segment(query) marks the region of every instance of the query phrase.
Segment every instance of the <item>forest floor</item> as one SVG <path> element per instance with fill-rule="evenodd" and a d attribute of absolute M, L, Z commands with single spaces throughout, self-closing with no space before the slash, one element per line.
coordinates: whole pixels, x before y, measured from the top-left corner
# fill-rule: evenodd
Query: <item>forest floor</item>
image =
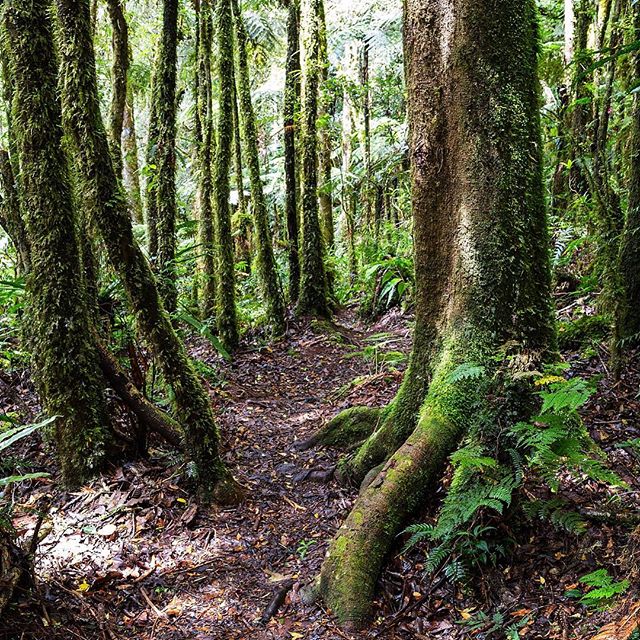
<path fill-rule="evenodd" d="M 163 446 L 151 446 L 148 458 L 114 467 L 78 492 L 66 492 L 49 479 L 16 488 L 16 530 L 28 541 L 45 501 L 49 506 L 36 559 L 36 591 L 6 610 L 0 623 L 0 639 L 66 640 L 83 639 L 198 640 L 388 638 L 401 640 L 435 638 L 590 638 L 601 624 L 638 614 L 631 593 L 615 611 L 590 611 L 565 594 L 586 573 L 605 566 L 615 575 L 631 526 L 622 519 L 637 517 L 640 462 L 623 443 L 640 436 L 638 421 L 640 368 L 636 359 L 615 383 L 606 368 L 606 355 L 599 345 L 588 354 L 566 354 L 574 373 L 602 376 L 598 391 L 585 410 L 585 423 L 611 459 L 613 467 L 631 486 L 625 498 L 587 481 L 568 492 L 590 524 L 581 538 L 555 530 L 549 524 L 505 520 L 498 524 L 499 534 L 514 541 L 508 555 L 496 566 L 484 569 L 467 589 L 457 588 L 423 571 L 424 548 L 400 554 L 400 541 L 380 580 L 372 628 L 357 635 L 344 633 L 324 608 L 302 606 L 298 589 L 317 575 L 327 544 L 356 498 L 356 489 L 314 480 L 312 471 L 333 469 L 340 452 L 322 449 L 299 451 L 294 447 L 342 408 L 359 404 L 384 405 L 396 392 L 410 348 L 410 319 L 395 311 L 369 327 L 359 322 L 351 310 L 338 314 L 333 325 L 311 322 L 293 324 L 286 339 L 268 346 L 253 345 L 237 354 L 232 364 L 222 363 L 205 340 L 191 340 L 192 355 L 219 371 L 220 380 L 210 389 L 224 435 L 227 462 L 249 490 L 248 500 L 237 508 L 203 507 L 193 499 L 184 465 Z M 18 376 L 0 383 L 0 409 L 26 414 L 38 411 L 29 380 Z M 20 454 L 39 461 L 32 470 L 54 472 L 47 447 L 34 438 Z M 263 621 L 266 609 L 279 595 L 283 605 L 269 620 Z M 422 521 L 433 519 L 442 488 L 422 515 Z"/>

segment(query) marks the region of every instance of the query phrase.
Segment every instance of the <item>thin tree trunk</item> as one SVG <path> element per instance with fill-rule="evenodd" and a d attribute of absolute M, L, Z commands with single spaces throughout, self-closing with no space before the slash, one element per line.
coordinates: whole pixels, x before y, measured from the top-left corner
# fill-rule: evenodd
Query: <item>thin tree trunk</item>
<path fill-rule="evenodd" d="M 209 319 L 215 317 L 216 297 L 216 279 L 212 198 L 213 190 L 211 170 L 212 158 L 213 130 L 212 81 L 211 63 L 213 26 L 210 0 L 201 0 L 199 4 L 198 17 L 197 52 L 196 136 L 198 181 L 197 186 L 198 236 L 200 248 L 199 275 L 201 282 L 201 295 L 200 306 L 202 318 Z"/>
<path fill-rule="evenodd" d="M 134 221 L 139 224 L 143 224 L 144 220 L 140 178 L 140 171 L 138 155 L 138 147 L 135 120 L 135 104 L 133 91 L 129 83 L 123 121 L 122 147 L 123 151 L 123 181 L 130 200 Z"/>
<path fill-rule="evenodd" d="M 124 11 L 124 0 L 108 0 L 107 4 L 112 28 L 112 53 L 113 57 L 112 72 L 112 97 L 110 109 L 110 126 L 109 130 L 112 153 L 117 174 L 121 177 L 123 169 L 122 154 L 122 136 L 127 98 L 127 92 L 129 65 L 129 44 L 128 27 Z"/>
<path fill-rule="evenodd" d="M 298 193 L 296 148 L 297 116 L 300 99 L 300 61 L 299 28 L 300 15 L 299 0 L 290 0 L 288 12 L 287 33 L 287 49 L 286 72 L 283 115 L 284 121 L 284 147 L 285 171 L 287 238 L 289 273 L 289 300 L 292 304 L 296 303 L 299 295 L 300 277 L 298 225 Z"/>
<path fill-rule="evenodd" d="M 269 225 L 267 204 L 264 192 L 260 167 L 257 127 L 252 103 L 247 51 L 247 36 L 237 0 L 232 0 L 236 31 L 236 84 L 244 144 L 244 154 L 249 173 L 252 209 L 255 231 L 255 241 L 257 249 L 257 263 L 262 292 L 266 307 L 267 320 L 274 334 L 281 335 L 285 329 L 285 308 L 273 250 L 272 237 Z"/>
<path fill-rule="evenodd" d="M 302 0 L 302 56 L 302 124 L 300 144 L 302 165 L 301 178 L 302 189 L 301 262 L 301 272 L 300 293 L 296 310 L 301 314 L 310 313 L 325 316 L 329 314 L 326 276 L 323 255 L 323 242 L 319 218 L 318 195 L 318 141 L 317 128 L 319 83 L 321 78 L 320 59 L 320 21 L 322 0 Z"/>
<path fill-rule="evenodd" d="M 218 282 L 216 321 L 220 338 L 228 349 L 233 349 L 238 345 L 239 339 L 236 311 L 235 272 L 233 241 L 231 229 L 230 194 L 230 172 L 232 156 L 233 124 L 234 61 L 233 56 L 233 18 L 230 0 L 218 0 L 216 8 L 216 23 L 218 50 L 219 108 L 217 134 L 217 151 L 214 169 L 214 187 L 217 260 L 219 277 Z"/>
<path fill-rule="evenodd" d="M 176 197 L 176 119 L 177 105 L 176 86 L 177 76 L 178 0 L 163 0 L 163 26 L 154 91 L 158 122 L 157 155 L 157 221 L 156 225 L 157 243 L 157 266 L 162 299 L 168 312 L 174 311 L 177 305 L 176 270 L 175 266 L 177 206 Z"/>
<path fill-rule="evenodd" d="M 320 2 L 319 8 L 320 68 L 320 98 L 319 117 L 322 123 L 319 130 L 319 172 L 320 176 L 319 203 L 320 219 L 323 239 L 326 250 L 332 250 L 334 242 L 333 198 L 332 175 L 332 147 L 330 113 L 329 107 L 332 100 L 328 85 L 329 73 L 329 66 L 326 21 L 324 6 L 324 2 Z"/>
<path fill-rule="evenodd" d="M 16 250 L 17 266 L 18 275 L 26 275 L 30 269 L 30 250 L 29 241 L 21 210 L 18 189 L 9 156 L 8 151 L 0 150 L 0 224 L 11 240 Z"/>
<path fill-rule="evenodd" d="M 149 265 L 133 236 L 130 211 L 125 193 L 118 181 L 110 156 L 107 137 L 99 109 L 95 55 L 90 37 L 88 0 L 56 0 L 61 34 L 60 43 L 63 84 L 62 96 L 66 126 L 77 151 L 87 196 L 92 202 L 93 223 L 100 233 L 111 265 L 121 279 L 140 332 L 160 364 L 164 378 L 173 389 L 177 418 L 183 427 L 185 452 L 194 465 L 197 480 L 204 496 L 226 503 L 238 501 L 243 494 L 219 455 L 220 436 L 207 393 L 198 378 L 184 347 L 174 331 L 169 317 L 162 305 L 155 280 Z"/>
<path fill-rule="evenodd" d="M 518 372 L 541 362 L 553 341 L 547 228 L 540 154 L 541 144 L 536 70 L 537 32 L 535 0 L 407 0 L 404 28 L 408 79 L 416 269 L 416 324 L 412 368 L 419 357 L 428 363 L 419 372 L 429 378 L 416 385 L 425 389 L 412 433 L 362 491 L 351 512 L 333 540 L 323 564 L 317 592 L 343 622 L 359 627 L 367 620 L 380 567 L 403 524 L 427 498 L 447 458 L 469 427 L 496 410 L 489 401 L 491 380 L 500 367 L 495 358 L 506 345 L 512 345 L 510 354 L 503 355 Z M 451 375 L 462 363 L 480 363 L 486 371 L 481 379 L 453 381 Z M 506 411 L 520 407 L 526 395 L 514 396 Z"/>
<path fill-rule="evenodd" d="M 4 6 L 15 91 L 13 112 L 22 170 L 24 213 L 31 255 L 31 272 L 28 280 L 31 345 L 39 395 L 48 414 L 61 416 L 55 422 L 56 446 L 64 480 L 69 485 L 77 485 L 92 475 L 103 462 L 107 440 L 104 428 L 108 421 L 97 357 L 89 331 L 90 321 L 83 278 L 71 189 L 62 138 L 61 110 L 57 89 L 58 73 L 51 26 L 49 1 L 35 0 L 26 3 L 16 0 Z M 89 7 L 87 3 L 87 34 L 89 38 Z"/>

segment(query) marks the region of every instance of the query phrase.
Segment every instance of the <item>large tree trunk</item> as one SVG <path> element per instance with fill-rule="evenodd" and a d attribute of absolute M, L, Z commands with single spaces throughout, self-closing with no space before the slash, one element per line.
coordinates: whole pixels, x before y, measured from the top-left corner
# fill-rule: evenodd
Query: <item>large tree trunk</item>
<path fill-rule="evenodd" d="M 640 262 L 640 93 L 636 92 L 634 96 L 632 116 L 632 134 L 630 148 L 628 186 L 629 192 L 628 205 L 621 245 L 619 262 L 620 266 L 621 298 L 617 316 L 617 335 L 624 340 L 632 337 L 636 343 L 640 340 Z M 640 4 L 636 3 L 633 7 L 634 27 L 636 39 L 640 38 Z M 633 52 L 635 77 L 640 79 L 640 52 Z"/>
<path fill-rule="evenodd" d="M 302 197 L 301 234 L 301 274 L 300 291 L 297 308 L 299 314 L 312 313 L 320 315 L 328 315 L 327 286 L 323 252 L 323 243 L 319 217 L 318 194 L 318 141 L 317 128 L 319 84 L 321 75 L 320 62 L 320 20 L 322 0 L 302 0 L 302 35 L 301 39 L 302 77 L 302 124 L 300 144 L 302 165 L 301 170 Z"/>
<path fill-rule="evenodd" d="M 222 502 L 234 502 L 240 498 L 241 492 L 221 459 L 219 451 L 220 438 L 207 393 L 199 381 L 184 347 L 173 330 L 170 319 L 161 303 L 155 279 L 145 258 L 133 236 L 130 212 L 126 196 L 117 178 L 109 152 L 107 137 L 100 113 L 97 86 L 95 56 L 90 35 L 88 0 L 57 0 L 60 35 L 60 49 L 62 64 L 62 94 L 65 122 L 77 152 L 86 196 L 92 203 L 93 223 L 100 233 L 111 265 L 121 279 L 141 333 L 158 361 L 165 379 L 173 389 L 178 420 L 183 425 L 185 452 L 194 464 L 199 484 L 204 494 Z"/>
<path fill-rule="evenodd" d="M 423 389 L 415 430 L 393 454 L 370 485 L 363 490 L 329 548 L 316 590 L 343 622 L 358 626 L 366 622 L 381 564 L 403 523 L 425 501 L 447 458 L 468 429 L 494 409 L 487 392 L 493 375 L 502 367 L 522 369 L 543 359 L 553 338 L 547 232 L 540 156 L 539 91 L 536 73 L 537 32 L 535 0 L 408 0 L 406 4 L 405 37 L 409 99 L 417 287 L 415 343 L 412 363 L 426 379 L 415 383 L 416 394 Z M 450 374 L 465 362 L 484 366 L 483 378 L 473 380 L 452 378 Z M 502 351 L 504 360 L 501 366 L 495 359 Z M 520 397 L 513 397 L 514 405 L 525 401 Z M 409 414 L 416 404 L 408 403 Z"/>
<path fill-rule="evenodd" d="M 230 0 L 219 0 L 215 9 L 218 51 L 219 109 L 217 132 L 217 145 L 214 172 L 214 204 L 218 275 L 217 309 L 216 318 L 220 338 L 228 349 L 233 349 L 237 346 L 239 339 L 236 310 L 234 251 L 231 227 L 230 194 L 230 171 L 232 156 L 233 124 L 234 76 L 233 41 L 233 18 Z"/>
<path fill-rule="evenodd" d="M 30 299 L 30 340 L 39 394 L 48 414 L 61 416 L 56 422 L 56 444 L 64 481 L 70 485 L 77 485 L 93 474 L 103 461 L 106 443 L 105 426 L 108 422 L 101 377 L 91 336 L 85 284 L 83 280 L 76 221 L 72 201 L 72 193 L 62 138 L 61 111 L 57 90 L 58 73 L 51 29 L 49 1 L 41 0 L 26 3 L 18 0 L 4 5 L 14 87 L 13 112 L 22 172 L 24 214 L 31 254 L 31 270 L 28 280 Z M 87 3 L 87 33 L 89 37 L 89 7 Z"/>
<path fill-rule="evenodd" d="M 274 255 L 266 201 L 260 168 L 257 126 L 252 102 L 249 69 L 247 57 L 247 36 L 237 0 L 233 0 L 232 5 L 234 13 L 236 33 L 236 85 L 244 145 L 244 154 L 250 179 L 251 201 L 257 251 L 256 260 L 263 298 L 265 303 L 267 320 L 274 334 L 281 335 L 285 329 L 285 307 Z"/>
<path fill-rule="evenodd" d="M 110 126 L 109 130 L 112 153 L 117 174 L 121 177 L 123 168 L 122 155 L 122 136 L 127 98 L 128 73 L 129 69 L 129 48 L 128 27 L 124 11 L 124 0 L 108 0 L 107 4 L 112 28 L 112 52 L 113 56 L 112 71 L 112 96 L 110 110 Z"/>
<path fill-rule="evenodd" d="M 300 11 L 299 0 L 290 0 L 288 11 L 287 34 L 287 53 L 283 116 L 284 122 L 284 153 L 285 171 L 287 236 L 289 275 L 289 300 L 292 304 L 296 304 L 299 294 L 300 276 L 298 227 L 298 195 L 296 141 L 296 120 L 300 98 L 300 62 L 299 29 Z"/>

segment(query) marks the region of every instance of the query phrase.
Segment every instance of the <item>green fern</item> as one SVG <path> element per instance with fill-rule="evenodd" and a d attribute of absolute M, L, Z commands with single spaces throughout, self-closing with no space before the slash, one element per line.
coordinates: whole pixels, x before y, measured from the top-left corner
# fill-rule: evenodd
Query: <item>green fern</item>
<path fill-rule="evenodd" d="M 464 363 L 460 365 L 448 376 L 447 381 L 450 384 L 456 383 L 463 380 L 480 379 L 485 373 L 485 367 L 471 363 Z"/>

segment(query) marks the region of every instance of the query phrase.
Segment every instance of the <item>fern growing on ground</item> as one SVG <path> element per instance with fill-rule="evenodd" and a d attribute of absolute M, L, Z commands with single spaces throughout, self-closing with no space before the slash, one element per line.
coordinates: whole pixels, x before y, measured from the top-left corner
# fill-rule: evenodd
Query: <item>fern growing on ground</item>
<path fill-rule="evenodd" d="M 449 458 L 454 469 L 451 483 L 435 524 L 415 524 L 404 530 L 411 535 L 404 549 L 426 540 L 430 546 L 425 564 L 426 570 L 431 573 L 443 568 L 446 576 L 453 581 L 466 580 L 474 566 L 495 562 L 499 556 L 504 554 L 509 541 L 497 540 L 496 529 L 490 522 L 503 515 L 512 504 L 515 494 L 524 484 L 526 477 L 534 475 L 542 480 L 552 493 L 557 493 L 561 487 L 561 478 L 571 477 L 576 483 L 587 479 L 618 486 L 623 482 L 607 468 L 605 455 L 590 437 L 578 412 L 596 389 L 593 384 L 580 378 L 566 379 L 559 374 L 562 370 L 557 367 L 539 376 L 535 384 L 539 389 L 539 414 L 527 422 L 519 422 L 507 428 L 489 424 L 479 425 L 471 431 L 464 445 Z M 546 500 L 527 497 L 520 491 L 524 513 L 531 519 L 546 519 L 555 527 L 579 535 L 587 528 L 585 522 L 569 503 L 558 497 Z M 472 363 L 460 365 L 450 376 L 451 380 L 470 380 L 484 375 L 484 369 Z"/>

